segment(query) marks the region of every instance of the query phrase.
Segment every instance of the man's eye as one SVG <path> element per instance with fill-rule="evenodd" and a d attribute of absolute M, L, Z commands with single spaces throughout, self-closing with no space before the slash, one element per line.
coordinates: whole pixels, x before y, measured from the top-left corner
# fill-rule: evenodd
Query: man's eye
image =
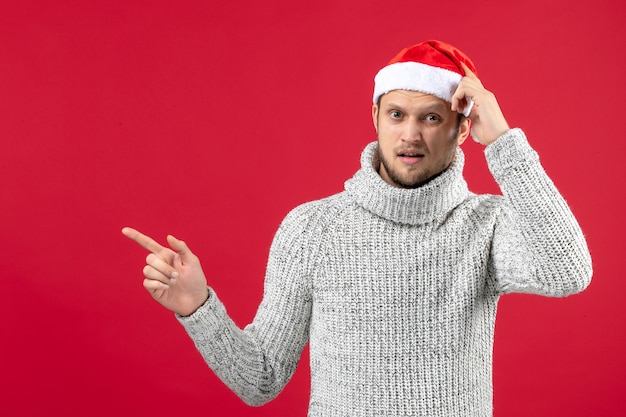
<path fill-rule="evenodd" d="M 429 122 L 439 122 L 441 119 L 438 115 L 434 114 L 429 114 L 424 118 Z"/>
<path fill-rule="evenodd" d="M 395 119 L 398 119 L 402 117 L 402 116 L 401 112 L 397 111 L 391 111 L 390 114 L 391 117 Z"/>

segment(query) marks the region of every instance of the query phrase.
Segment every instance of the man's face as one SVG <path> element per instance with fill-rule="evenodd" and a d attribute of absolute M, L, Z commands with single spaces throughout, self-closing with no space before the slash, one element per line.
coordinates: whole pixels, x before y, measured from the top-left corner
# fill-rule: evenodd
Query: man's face
<path fill-rule="evenodd" d="M 468 136 L 470 128 L 469 120 L 464 119 L 458 124 L 458 113 L 452 111 L 449 103 L 431 95 L 413 91 L 395 90 L 382 96 L 379 105 L 373 105 L 372 115 L 378 136 L 378 155 L 381 163 L 379 174 L 388 183 L 399 188 L 416 188 L 427 182 L 448 168 L 454 159 L 457 145 L 461 144 Z"/>

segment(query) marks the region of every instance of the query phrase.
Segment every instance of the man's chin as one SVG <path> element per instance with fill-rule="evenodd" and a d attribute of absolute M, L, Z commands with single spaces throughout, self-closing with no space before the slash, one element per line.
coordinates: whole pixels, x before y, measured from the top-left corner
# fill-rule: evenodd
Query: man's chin
<path fill-rule="evenodd" d="M 405 176 L 405 177 L 394 175 L 389 176 L 397 187 L 405 189 L 413 189 L 421 187 L 430 180 L 421 176 L 415 177 L 417 176 Z"/>

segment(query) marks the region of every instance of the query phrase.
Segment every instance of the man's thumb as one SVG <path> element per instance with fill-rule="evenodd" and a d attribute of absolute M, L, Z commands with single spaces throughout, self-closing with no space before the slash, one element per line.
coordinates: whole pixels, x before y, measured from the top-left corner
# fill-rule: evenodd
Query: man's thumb
<path fill-rule="evenodd" d="M 187 260 L 192 253 L 184 241 L 178 239 L 171 235 L 168 235 L 167 238 L 168 243 L 173 250 L 178 254 L 183 261 Z"/>

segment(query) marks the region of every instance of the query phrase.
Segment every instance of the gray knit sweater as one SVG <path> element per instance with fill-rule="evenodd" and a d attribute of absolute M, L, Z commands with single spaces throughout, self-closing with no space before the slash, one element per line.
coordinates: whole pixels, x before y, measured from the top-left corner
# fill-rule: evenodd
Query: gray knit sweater
<path fill-rule="evenodd" d="M 543 169 L 521 130 L 513 128 L 484 151 L 490 168 L 504 196 L 478 195 L 469 192 L 462 174 L 464 155 L 459 148 L 453 166 L 421 188 L 410 190 L 395 188 L 382 181 L 373 164 L 377 143 L 370 143 L 362 153 L 360 170 L 345 184 L 345 192 L 297 207 L 285 218 L 274 238 L 267 267 L 264 296 L 253 323 L 241 330 L 231 320 L 215 294 L 192 316 L 179 318 L 211 369 L 248 404 L 261 405 L 278 395 L 295 370 L 303 347 L 310 342 L 311 386 L 309 416 L 429 416 L 492 416 L 492 348 L 497 299 L 503 293 L 518 292 L 562 297 L 582 290 L 589 284 L 592 269 L 589 251 L 576 220 Z"/>

